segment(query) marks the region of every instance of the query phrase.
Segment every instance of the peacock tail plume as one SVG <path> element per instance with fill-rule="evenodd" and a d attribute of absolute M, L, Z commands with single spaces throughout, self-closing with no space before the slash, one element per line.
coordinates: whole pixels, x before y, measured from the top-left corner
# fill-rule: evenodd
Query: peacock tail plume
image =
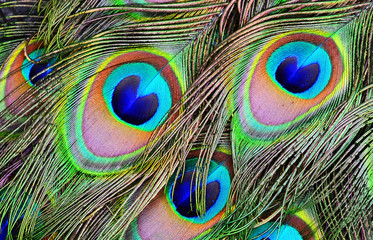
<path fill-rule="evenodd" d="M 367 0 L 312 1 L 304 0 L 92 0 L 83 1 L 58 0 L 0 0 L 0 239 L 201 239 L 294 240 L 373 239 L 373 3 Z"/>

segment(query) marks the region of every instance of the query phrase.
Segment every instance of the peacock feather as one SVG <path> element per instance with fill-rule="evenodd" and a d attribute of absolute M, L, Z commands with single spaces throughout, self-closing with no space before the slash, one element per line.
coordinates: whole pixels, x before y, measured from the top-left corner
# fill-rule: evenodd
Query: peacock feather
<path fill-rule="evenodd" d="M 248 0 L 93 0 L 86 1 L 52 0 L 0 0 L 0 239 L 249 239 L 266 240 L 373 239 L 373 102 L 372 43 L 373 3 L 367 0 L 318 1 Z"/>

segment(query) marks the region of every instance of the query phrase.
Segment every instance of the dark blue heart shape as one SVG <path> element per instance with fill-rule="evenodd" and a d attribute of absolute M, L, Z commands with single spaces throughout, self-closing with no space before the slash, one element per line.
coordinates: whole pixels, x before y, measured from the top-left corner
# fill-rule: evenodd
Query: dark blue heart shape
<path fill-rule="evenodd" d="M 173 197 L 171 189 L 171 194 L 172 200 L 175 206 L 177 211 L 182 215 L 186 217 L 197 217 L 198 215 L 196 208 L 196 198 L 195 193 L 196 187 L 195 180 L 193 177 L 193 171 L 184 174 L 183 178 L 179 177 L 175 184 L 173 188 Z M 205 203 L 206 211 L 212 207 L 216 201 L 219 195 L 220 191 L 220 185 L 218 181 L 214 181 L 206 184 L 206 196 Z"/>
<path fill-rule="evenodd" d="M 319 75 L 319 65 L 316 63 L 311 64 L 304 67 L 298 68 L 297 59 L 296 57 L 287 57 L 278 67 L 275 74 L 276 80 L 287 90 L 293 93 L 301 93 L 309 89 L 313 86 L 317 79 Z"/>
<path fill-rule="evenodd" d="M 137 98 L 137 93 L 140 82 L 140 77 L 132 75 L 123 79 L 115 88 L 112 98 L 112 106 L 114 111 L 117 115 L 121 119 L 126 122 L 135 125 L 140 125 L 145 123 L 153 117 L 157 110 L 159 104 L 157 95 L 153 93 L 149 95 Z"/>
<path fill-rule="evenodd" d="M 53 69 L 48 69 L 46 72 L 42 73 L 41 72 L 43 71 L 49 67 L 49 63 L 37 63 L 32 66 L 29 74 L 29 78 L 32 84 L 35 85 L 39 84 L 41 79 L 42 79 L 48 75 L 52 70 Z M 40 72 L 42 74 L 38 75 Z"/>

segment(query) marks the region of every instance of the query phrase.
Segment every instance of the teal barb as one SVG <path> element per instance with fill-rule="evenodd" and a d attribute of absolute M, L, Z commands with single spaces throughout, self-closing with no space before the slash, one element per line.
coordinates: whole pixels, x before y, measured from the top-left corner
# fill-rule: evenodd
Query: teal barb
<path fill-rule="evenodd" d="M 373 239 L 373 86 L 373 3 L 368 0 L 321 1 L 253 0 L 100 0 L 81 1 L 15 0 L 0 2 L 0 192 L 7 191 L 0 199 L 0 239 L 94 239 L 103 240 L 126 239 L 172 240 L 197 239 L 303 240 Z"/>

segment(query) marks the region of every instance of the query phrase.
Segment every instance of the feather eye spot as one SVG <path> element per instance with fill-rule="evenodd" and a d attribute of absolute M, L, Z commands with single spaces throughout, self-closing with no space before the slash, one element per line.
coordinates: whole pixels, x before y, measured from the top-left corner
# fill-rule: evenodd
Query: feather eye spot
<path fill-rule="evenodd" d="M 319 75 L 320 69 L 319 65 L 317 63 L 313 63 L 303 67 L 298 67 L 298 62 L 296 57 L 292 56 L 286 58 L 278 67 L 275 74 L 277 81 L 287 90 L 293 93 L 300 93 L 305 91 L 311 88 L 315 83 Z"/>
<path fill-rule="evenodd" d="M 53 58 L 48 61 L 44 62 L 40 62 L 38 59 L 43 53 L 44 49 L 40 47 L 38 47 L 30 53 L 29 54 L 30 58 L 35 60 L 37 62 L 35 63 L 30 62 L 25 56 L 22 65 L 22 73 L 23 77 L 27 83 L 33 87 L 37 87 L 44 79 L 44 78 L 54 70 L 50 67 L 56 62 L 56 58 Z"/>
<path fill-rule="evenodd" d="M 0 73 L 0 79 L 3 79 L 0 83 L 0 98 L 4 100 L 0 105 L 0 110 L 7 109 L 12 115 L 21 113 L 23 109 L 27 108 L 25 102 L 29 102 L 34 97 L 37 90 L 37 85 L 53 70 L 49 67 L 57 61 L 54 57 L 46 63 L 40 63 L 34 64 L 27 59 L 24 52 L 25 43 L 21 43 L 11 53 L 4 63 Z M 28 55 L 31 59 L 35 59 L 36 61 L 43 55 L 43 48 L 41 43 L 36 42 L 32 42 L 27 46 Z M 24 104 L 21 107 L 20 104 Z"/>
<path fill-rule="evenodd" d="M 198 214 L 196 210 L 196 198 L 195 194 L 196 186 L 195 179 L 193 179 L 193 171 L 185 173 L 183 177 L 179 177 L 176 182 L 172 187 L 173 190 L 170 192 L 173 192 L 172 201 L 175 206 L 177 211 L 183 216 L 189 218 L 198 217 Z M 220 185 L 218 181 L 214 181 L 206 184 L 206 191 L 205 206 L 207 211 L 214 205 L 218 198 L 220 191 Z"/>
<path fill-rule="evenodd" d="M 320 240 L 322 235 L 319 228 L 317 222 L 310 213 L 308 209 L 302 209 L 293 215 L 287 216 L 283 224 L 282 223 L 280 227 L 276 222 L 271 221 L 253 229 L 248 239 L 259 240 L 265 239 L 272 240 L 285 240 L 289 239 L 300 240 Z"/>
<path fill-rule="evenodd" d="M 196 182 L 201 183 L 201 179 L 196 179 L 196 174 L 194 166 L 198 158 L 188 159 L 187 171 L 183 175 L 179 175 L 174 185 L 172 178 L 166 188 L 167 198 L 169 203 L 174 211 L 182 218 L 190 222 L 198 224 L 203 224 L 209 221 L 215 217 L 223 210 L 228 199 L 228 195 L 230 186 L 230 175 L 228 169 L 214 161 L 211 160 L 209 172 L 206 182 L 206 193 L 204 201 L 206 213 L 200 216 L 197 212 L 196 191 L 197 187 Z"/>
<path fill-rule="evenodd" d="M 157 196 L 145 208 L 132 223 L 126 239 L 154 239 L 154 235 L 159 239 L 192 239 L 215 225 L 222 217 L 225 212 L 225 207 L 227 202 L 233 174 L 233 168 L 231 156 L 225 153 L 217 151 L 213 154 L 209 167 L 205 186 L 206 191 L 204 202 L 206 211 L 202 215 L 196 211 L 197 205 L 196 196 L 196 188 L 201 182 L 196 181 L 196 174 L 197 169 L 196 164 L 201 151 L 197 149 L 190 152 L 185 163 L 185 173 L 172 176 L 169 180 L 164 190 L 159 192 Z"/>
<path fill-rule="evenodd" d="M 275 230 L 270 226 L 274 223 L 267 223 L 257 229 L 254 230 L 255 234 L 262 234 L 266 236 L 262 237 L 254 238 L 256 240 L 284 240 L 288 239 L 299 240 L 304 240 L 297 230 L 291 226 L 287 225 L 283 225 L 278 229 Z"/>
<path fill-rule="evenodd" d="M 316 42 L 300 41 L 292 41 L 289 39 L 284 45 L 278 46 L 270 46 L 268 50 L 263 54 L 261 62 L 266 62 L 265 67 L 265 73 L 268 77 L 269 83 L 273 86 L 273 90 L 271 88 L 267 91 L 272 91 L 276 97 L 276 95 L 283 96 L 283 98 L 291 98 L 303 100 L 309 100 L 317 98 L 325 89 L 330 83 L 333 71 L 332 57 L 328 54 L 327 50 L 318 45 Z M 257 84 L 257 76 L 253 80 L 253 89 Z M 261 69 L 257 69 L 254 74 L 259 73 Z M 286 100 L 281 100 L 282 102 L 286 102 Z M 249 92 L 252 92 L 251 87 Z"/>
<path fill-rule="evenodd" d="M 35 65 L 34 63 L 30 70 L 29 77 L 31 84 L 34 85 L 40 84 L 41 80 L 47 76 L 47 75 L 53 70 L 49 68 L 51 64 L 47 63 L 36 63 Z"/>
<path fill-rule="evenodd" d="M 156 49 L 144 49 L 142 50 L 128 50 L 113 54 L 101 60 L 97 65 L 96 74 L 87 79 L 83 87 L 85 91 L 77 91 L 76 95 L 71 96 L 66 107 L 68 112 L 67 119 L 63 120 L 64 143 L 67 151 L 67 159 L 71 160 L 79 170 L 97 175 L 119 172 L 134 164 L 145 148 L 155 130 L 163 130 L 162 125 L 167 118 L 171 121 L 177 116 L 169 114 L 170 109 L 181 97 L 182 84 L 177 74 L 177 70 L 174 64 L 170 63 L 168 54 Z"/>
<path fill-rule="evenodd" d="M 112 99 L 112 106 L 114 111 L 117 115 L 121 119 L 126 122 L 135 125 L 139 125 L 143 124 L 152 118 L 155 114 L 158 108 L 159 103 L 157 95 L 153 93 L 145 96 L 141 96 L 141 93 L 138 93 L 138 90 L 140 82 L 140 78 L 137 76 L 130 76 L 123 79 L 115 88 Z"/>
<path fill-rule="evenodd" d="M 272 140 L 289 133 L 308 121 L 315 114 L 325 114 L 327 110 L 331 110 L 328 106 L 338 98 L 343 93 L 343 89 L 347 86 L 346 70 L 344 58 L 344 49 L 337 37 L 329 37 L 328 33 L 306 30 L 301 32 L 293 32 L 285 33 L 275 37 L 263 46 L 252 62 L 248 62 L 246 58 L 241 59 L 244 66 L 250 65 L 250 70 L 237 79 L 240 81 L 237 100 L 238 110 L 233 119 L 234 131 L 244 138 L 249 138 L 253 140 Z"/>

